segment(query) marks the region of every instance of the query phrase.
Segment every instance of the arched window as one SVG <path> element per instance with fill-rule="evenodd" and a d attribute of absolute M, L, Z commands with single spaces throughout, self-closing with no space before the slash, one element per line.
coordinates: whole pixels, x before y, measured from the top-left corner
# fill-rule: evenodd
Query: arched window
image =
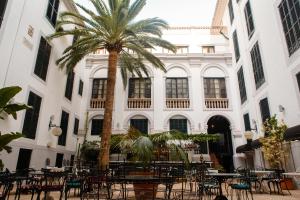
<path fill-rule="evenodd" d="M 175 116 L 169 119 L 169 130 L 174 130 L 178 131 L 182 133 L 188 134 L 189 130 L 188 132 L 189 127 L 187 118 L 186 118 L 182 116 Z"/>
<path fill-rule="evenodd" d="M 138 130 L 142 133 L 144 134 L 148 134 L 149 128 L 148 129 L 149 125 L 149 121 L 146 117 L 139 115 L 137 116 L 136 116 L 130 119 L 130 126 Z"/>

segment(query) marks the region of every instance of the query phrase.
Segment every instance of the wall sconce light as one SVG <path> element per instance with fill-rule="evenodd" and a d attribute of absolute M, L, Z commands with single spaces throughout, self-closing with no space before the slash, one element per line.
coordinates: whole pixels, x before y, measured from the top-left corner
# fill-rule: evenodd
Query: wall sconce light
<path fill-rule="evenodd" d="M 54 119 L 54 115 L 51 115 L 50 118 L 50 120 L 48 128 L 49 132 L 51 129 L 51 133 L 55 136 L 60 136 L 62 133 L 62 129 L 58 126 L 52 123 L 53 119 Z"/>
<path fill-rule="evenodd" d="M 284 112 L 285 110 L 285 108 L 281 105 L 279 105 L 278 108 L 279 108 L 279 112 Z"/>
<path fill-rule="evenodd" d="M 253 125 L 254 123 L 254 128 L 250 127 L 252 132 L 252 130 L 256 132 L 257 132 L 257 123 L 253 118 L 252 120 Z"/>

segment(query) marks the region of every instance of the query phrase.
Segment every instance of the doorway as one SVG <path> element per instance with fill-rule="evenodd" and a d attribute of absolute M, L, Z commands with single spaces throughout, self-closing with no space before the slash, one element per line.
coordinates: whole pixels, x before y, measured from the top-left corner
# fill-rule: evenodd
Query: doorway
<path fill-rule="evenodd" d="M 209 142 L 209 151 L 212 158 L 216 159 L 215 162 L 218 162 L 221 166 L 225 172 L 233 172 L 234 168 L 233 161 L 233 154 L 232 141 L 231 134 L 230 123 L 227 118 L 224 117 L 219 115 L 215 115 L 217 116 L 214 116 L 209 119 L 207 124 L 208 128 L 208 134 L 217 134 L 221 135 L 219 141 L 215 142 Z"/>

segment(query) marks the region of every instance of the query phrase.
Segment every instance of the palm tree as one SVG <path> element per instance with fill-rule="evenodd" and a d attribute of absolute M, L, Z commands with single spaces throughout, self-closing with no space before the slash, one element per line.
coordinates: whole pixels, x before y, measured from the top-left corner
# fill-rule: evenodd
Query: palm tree
<path fill-rule="evenodd" d="M 151 18 L 138 21 L 135 21 L 136 16 L 139 14 L 146 3 L 146 0 L 135 0 L 132 4 L 130 0 L 108 0 L 107 4 L 102 0 L 90 0 L 95 10 L 91 10 L 81 5 L 76 4 L 85 14 L 66 12 L 62 13 L 56 27 L 56 32 L 49 36 L 49 40 L 67 35 L 72 35 L 78 39 L 71 46 L 67 47 L 63 53 L 62 57 L 57 60 L 57 64 L 62 68 L 66 68 L 67 72 L 72 70 L 80 60 L 81 60 L 87 55 L 99 49 L 105 49 L 109 52 L 108 61 L 107 88 L 103 127 L 101 142 L 101 148 L 99 156 L 99 164 L 102 169 L 108 165 L 109 161 L 109 152 L 112 124 L 112 113 L 114 98 L 114 92 L 116 79 L 117 65 L 119 64 L 124 85 L 126 86 L 127 74 L 133 73 L 141 77 L 143 73 L 148 76 L 147 68 L 144 63 L 145 61 L 157 68 L 165 71 L 164 65 L 160 59 L 153 55 L 150 51 L 156 47 L 161 47 L 176 52 L 176 47 L 167 41 L 162 39 L 162 29 L 168 28 L 168 24 L 163 20 L 156 18 Z M 67 29 L 66 25 L 75 25 L 77 28 Z M 129 55 L 128 51 L 133 52 Z"/>

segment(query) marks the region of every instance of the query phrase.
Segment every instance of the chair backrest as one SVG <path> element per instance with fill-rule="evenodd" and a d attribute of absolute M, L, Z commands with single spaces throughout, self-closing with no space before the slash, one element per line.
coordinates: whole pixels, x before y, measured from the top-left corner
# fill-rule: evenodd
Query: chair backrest
<path fill-rule="evenodd" d="M 14 174 L 13 174 L 9 172 L 0 172 L 0 199 L 6 199 L 7 196 L 12 188 L 14 180 Z"/>
<path fill-rule="evenodd" d="M 67 177 L 67 172 L 51 172 L 50 170 L 46 170 L 45 172 L 44 170 L 44 181 L 41 183 L 46 186 L 51 186 L 56 185 L 54 186 L 59 186 L 63 187 L 66 181 Z"/>

